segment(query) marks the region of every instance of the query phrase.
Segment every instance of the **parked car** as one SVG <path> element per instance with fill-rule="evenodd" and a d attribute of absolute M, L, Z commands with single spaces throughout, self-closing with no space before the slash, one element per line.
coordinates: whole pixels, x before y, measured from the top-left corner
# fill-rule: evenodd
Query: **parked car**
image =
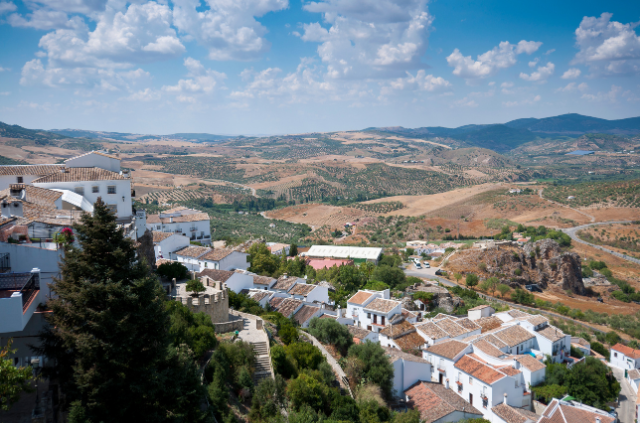
<path fill-rule="evenodd" d="M 416 269 L 420 269 L 422 268 L 419 262 L 417 262 L 416 264 L 415 262 L 415 267 Z"/>
<path fill-rule="evenodd" d="M 439 269 L 437 270 L 436 270 L 435 274 L 439 276 L 446 276 L 447 272 L 440 269 Z"/>
<path fill-rule="evenodd" d="M 426 261 L 424 261 L 423 264 L 425 268 L 430 268 L 430 263 L 429 263 Z"/>

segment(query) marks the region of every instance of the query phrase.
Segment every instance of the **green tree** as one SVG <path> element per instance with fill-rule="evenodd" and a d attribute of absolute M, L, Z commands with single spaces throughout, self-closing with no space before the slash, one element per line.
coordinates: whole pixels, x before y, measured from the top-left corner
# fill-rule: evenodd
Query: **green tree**
<path fill-rule="evenodd" d="M 342 354 L 346 354 L 349 348 L 353 343 L 353 337 L 346 326 L 333 319 L 322 319 L 315 317 L 309 323 L 309 333 L 315 337 L 321 342 L 325 344 L 329 344 L 335 346 Z"/>
<path fill-rule="evenodd" d="M 265 378 L 261 380 L 256 388 L 253 396 L 251 410 L 249 414 L 250 421 L 257 421 L 266 420 L 269 418 L 277 416 L 284 405 L 286 389 L 286 383 L 280 374 L 276 374 L 275 379 L 269 378 Z"/>
<path fill-rule="evenodd" d="M 34 378 L 31 366 L 23 367 L 14 367 L 9 355 L 16 353 L 15 349 L 11 350 L 12 339 L 9 339 L 6 345 L 0 351 L 0 411 L 8 411 L 13 404 L 18 401 L 21 393 L 33 391 L 30 385 Z"/>
<path fill-rule="evenodd" d="M 499 284 L 497 287 L 498 292 L 500 292 L 501 296 L 501 298 L 504 298 L 505 295 L 511 291 L 511 289 L 508 285 L 504 284 Z"/>
<path fill-rule="evenodd" d="M 606 343 L 610 345 L 611 346 L 613 346 L 621 341 L 621 337 L 614 331 L 610 331 L 606 333 L 605 338 Z"/>
<path fill-rule="evenodd" d="M 289 345 L 293 343 L 298 342 L 299 337 L 297 328 L 292 325 L 289 321 L 288 324 L 283 325 L 278 331 L 279 336 L 285 345 Z"/>
<path fill-rule="evenodd" d="M 477 285 L 478 285 L 478 277 L 476 274 L 470 273 L 466 275 L 465 284 L 467 287 L 472 288 Z"/>
<path fill-rule="evenodd" d="M 58 379 L 65 394 L 70 401 L 79 401 L 89 421 L 109 421 L 128 420 L 161 422 L 179 420 L 200 421 L 205 417 L 198 407 L 203 393 L 191 351 L 171 347 L 172 338 L 169 332 L 169 316 L 164 303 L 165 293 L 155 277 L 150 277 L 145 262 L 137 260 L 135 246 L 117 226 L 115 217 L 99 198 L 94 207 L 93 215 L 83 214 L 80 224 L 73 226 L 81 247 L 67 246 L 61 262 L 61 279 L 56 280 L 56 297 L 47 302 L 52 311 L 47 318 L 49 326 L 41 335 L 42 345 L 36 352 L 56 360 L 57 366 L 47 370 L 47 375 Z"/>
<path fill-rule="evenodd" d="M 378 266 L 374 271 L 372 277 L 374 280 L 381 281 L 392 287 L 392 288 L 406 281 L 406 277 L 403 270 L 397 267 L 383 266 Z"/>
<path fill-rule="evenodd" d="M 421 291 L 417 291 L 419 292 L 414 293 L 412 297 L 414 300 L 418 300 L 422 302 L 423 304 L 428 305 L 430 304 L 434 297 L 433 293 L 429 293 Z"/>
<path fill-rule="evenodd" d="M 175 278 L 177 280 L 185 279 L 189 276 L 189 272 L 187 268 L 183 264 L 179 262 L 166 262 L 158 266 L 157 273 L 159 275 L 171 279 Z"/>
<path fill-rule="evenodd" d="M 285 379 L 289 379 L 296 376 L 298 372 L 294 364 L 291 359 L 288 355 L 283 346 L 277 345 L 271 348 L 271 358 L 274 372 L 280 375 Z"/>
<path fill-rule="evenodd" d="M 567 393 L 567 387 L 554 384 L 549 385 L 543 385 L 530 388 L 535 394 L 537 398 L 541 398 L 544 402 L 548 404 L 553 398 L 560 398 L 564 397 Z"/>
<path fill-rule="evenodd" d="M 521 289 L 517 288 L 511 295 L 512 300 L 517 303 L 525 305 L 531 305 L 535 304 L 534 298 L 533 294 Z"/>
<path fill-rule="evenodd" d="M 463 277 L 462 274 L 455 272 L 457 273 L 453 273 L 455 274 L 453 275 L 457 282 L 458 284 L 459 282 L 462 278 Z"/>
<path fill-rule="evenodd" d="M 217 344 L 217 340 L 215 334 L 215 327 L 212 322 L 210 316 L 204 313 L 192 313 L 187 307 L 178 301 L 166 301 L 166 307 L 170 317 L 170 322 L 169 333 L 172 338 L 172 343 L 176 347 L 186 343 L 193 352 L 195 357 L 200 357 L 207 351 L 215 348 Z"/>
<path fill-rule="evenodd" d="M 287 396 L 294 410 L 299 410 L 305 405 L 310 407 L 316 412 L 329 410 L 329 389 L 319 381 L 306 373 L 302 373 L 296 378 L 289 381 L 287 388 Z"/>
<path fill-rule="evenodd" d="M 263 243 L 254 243 L 248 250 L 249 255 L 248 260 L 251 264 L 249 270 L 262 275 L 273 275 L 277 270 L 279 265 L 279 261 L 277 257 L 271 254 L 271 253 L 267 246 Z"/>
<path fill-rule="evenodd" d="M 594 406 L 601 407 L 610 402 L 615 401 L 618 397 L 621 388 L 619 383 L 615 378 L 609 368 L 599 360 L 589 356 L 584 361 L 573 366 L 566 376 L 565 383 L 568 389 L 569 394 L 575 397 L 584 403 Z"/>
<path fill-rule="evenodd" d="M 420 423 L 420 412 L 417 410 L 409 410 L 405 412 L 397 412 L 393 414 L 392 423 Z"/>
<path fill-rule="evenodd" d="M 366 342 L 365 343 L 357 344 L 351 346 L 348 351 L 348 357 L 353 357 L 358 359 L 362 364 L 362 377 L 369 382 L 379 386 L 385 398 L 391 398 L 392 380 L 394 372 L 391 364 L 383 348 L 378 343 Z"/>
<path fill-rule="evenodd" d="M 382 291 L 386 289 L 390 289 L 390 286 L 384 282 L 372 280 L 372 281 L 367 282 L 362 288 L 363 289 L 377 291 Z"/>
<path fill-rule="evenodd" d="M 197 294 L 201 292 L 204 292 L 206 289 L 203 284 L 200 280 L 189 280 L 186 284 L 186 290 L 187 292 L 191 292 Z"/>
<path fill-rule="evenodd" d="M 289 252 L 289 256 L 292 257 L 296 257 L 298 254 L 298 249 L 297 244 L 293 243 L 290 246 Z"/>
<path fill-rule="evenodd" d="M 300 370 L 304 369 L 317 370 L 320 363 L 324 362 L 325 359 L 320 350 L 312 344 L 305 342 L 296 342 L 298 343 L 293 343 L 285 347 L 285 350 L 288 355 Z"/>

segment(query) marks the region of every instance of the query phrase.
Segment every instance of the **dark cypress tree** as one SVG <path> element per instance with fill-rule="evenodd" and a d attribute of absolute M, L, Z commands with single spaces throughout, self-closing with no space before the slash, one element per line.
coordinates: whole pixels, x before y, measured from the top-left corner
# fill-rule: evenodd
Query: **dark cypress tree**
<path fill-rule="evenodd" d="M 80 224 L 73 226 L 81 248 L 67 247 L 61 266 L 61 277 L 52 287 L 58 297 L 50 300 L 48 304 L 52 311 L 48 319 L 50 326 L 42 335 L 42 353 L 56 359 L 57 365 L 53 371 L 69 400 L 74 402 L 73 413 L 92 422 L 148 421 L 153 422 L 176 421 L 198 421 L 204 418 L 198 407 L 205 391 L 199 383 L 197 369 L 189 352 L 177 350 L 171 346 L 171 338 L 168 332 L 169 316 L 165 307 L 164 293 L 157 279 L 149 275 L 145 262 L 137 260 L 134 243 L 117 226 L 115 217 L 99 198 L 94 207 L 94 215 L 84 214 Z"/>

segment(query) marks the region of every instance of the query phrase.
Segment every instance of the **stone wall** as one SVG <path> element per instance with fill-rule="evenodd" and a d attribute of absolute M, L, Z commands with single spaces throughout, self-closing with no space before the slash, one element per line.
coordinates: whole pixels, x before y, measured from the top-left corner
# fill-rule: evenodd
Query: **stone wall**
<path fill-rule="evenodd" d="M 225 323 L 229 321 L 229 312 L 228 297 L 226 289 L 225 289 L 214 294 L 202 294 L 196 297 L 189 296 L 187 297 L 176 297 L 176 300 L 181 302 L 189 308 L 192 312 L 197 313 L 202 312 L 210 316 L 214 324 L 219 323 Z"/>
<path fill-rule="evenodd" d="M 215 333 L 226 333 L 236 331 L 242 331 L 244 324 L 243 319 L 230 320 L 235 316 L 229 315 L 229 321 L 221 323 L 215 323 Z"/>

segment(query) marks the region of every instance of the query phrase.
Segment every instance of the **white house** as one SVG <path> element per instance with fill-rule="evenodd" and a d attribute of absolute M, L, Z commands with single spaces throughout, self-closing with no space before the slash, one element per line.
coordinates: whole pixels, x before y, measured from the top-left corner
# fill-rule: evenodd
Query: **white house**
<path fill-rule="evenodd" d="M 323 303 L 331 305 L 334 303 L 330 300 L 328 293 L 328 288 L 316 285 L 303 283 L 296 283 L 287 293 L 294 298 L 307 302 L 314 302 Z"/>
<path fill-rule="evenodd" d="M 96 167 L 116 173 L 120 173 L 121 169 L 121 160 L 116 156 L 98 151 L 93 151 L 88 153 L 65 160 L 65 166 L 68 168 L 92 168 Z"/>
<path fill-rule="evenodd" d="M 91 168 L 61 168 L 58 172 L 39 177 L 31 182 L 33 186 L 58 191 L 63 194 L 63 200 L 75 207 L 89 212 L 93 210 L 87 210 L 87 204 L 92 205 L 100 198 L 116 215 L 119 220 L 127 220 L 132 218 L 131 180 L 129 176 L 96 167 Z"/>
<path fill-rule="evenodd" d="M 494 415 L 492 422 L 495 423 L 534 423 L 541 417 L 528 409 L 514 407 L 504 403 L 492 407 L 492 411 Z"/>
<path fill-rule="evenodd" d="M 298 324 L 301 328 L 308 328 L 310 320 L 321 315 L 323 310 L 321 306 L 319 306 L 305 303 L 294 313 L 293 318 Z"/>
<path fill-rule="evenodd" d="M 402 398 L 405 391 L 418 382 L 430 380 L 431 374 L 431 367 L 430 363 L 420 357 L 406 353 L 394 348 L 385 348 L 385 353 L 389 358 L 394 371 L 393 384 L 392 392 L 394 396 Z"/>
<path fill-rule="evenodd" d="M 517 325 L 512 325 L 497 331 L 492 334 L 506 345 L 508 348 L 507 352 L 514 355 L 521 354 L 528 352 L 535 346 L 535 342 L 536 336 L 535 336 L 521 326 Z"/>
<path fill-rule="evenodd" d="M 468 310 L 468 318 L 473 321 L 477 320 L 484 317 L 490 317 L 495 311 L 493 308 L 487 305 L 481 305 L 476 307 L 475 307 Z"/>
<path fill-rule="evenodd" d="M 368 342 L 378 343 L 379 339 L 379 334 L 375 332 L 371 331 L 351 325 L 347 326 L 347 327 L 353 338 L 354 343 L 357 344 Z"/>
<path fill-rule="evenodd" d="M 574 349 L 575 348 L 581 352 L 584 356 L 588 356 L 592 354 L 591 353 L 590 343 L 584 339 L 579 337 L 573 337 L 572 335 L 571 340 L 571 345 Z"/>
<path fill-rule="evenodd" d="M 244 270 L 248 269 L 250 263 L 247 261 L 249 254 L 242 252 L 229 249 L 215 249 L 208 252 L 200 258 L 200 268 L 204 269 L 208 268 L 226 270 L 234 270 L 239 269 Z"/>
<path fill-rule="evenodd" d="M 146 224 L 148 229 L 152 231 L 167 232 L 176 232 L 184 234 L 192 240 L 208 246 L 211 242 L 211 237 L 210 218 L 208 214 L 196 210 L 183 207 L 177 207 L 157 214 L 147 216 Z"/>
<path fill-rule="evenodd" d="M 204 269 L 196 275 L 198 277 L 207 276 L 215 281 L 224 282 L 231 291 L 238 293 L 245 289 L 248 290 L 255 289 L 254 280 L 252 275 L 246 273 L 214 269 Z"/>
<path fill-rule="evenodd" d="M 636 369 L 640 368 L 640 350 L 636 350 L 629 347 L 620 343 L 618 343 L 611 348 L 610 353 L 610 364 L 615 367 L 626 370 Z"/>
<path fill-rule="evenodd" d="M 306 284 L 306 280 L 295 276 L 287 276 L 286 274 L 279 277 L 276 283 L 271 286 L 270 289 L 277 292 L 284 293 L 288 293 L 291 288 L 298 283 L 302 284 Z"/>
<path fill-rule="evenodd" d="M 174 253 L 177 261 L 181 263 L 190 270 L 198 272 L 201 271 L 201 262 L 200 258 L 212 250 L 212 248 L 200 246 L 190 245 Z"/>
<path fill-rule="evenodd" d="M 305 255 L 310 258 L 325 258 L 352 259 L 355 263 L 370 262 L 377 264 L 383 252 L 383 248 L 363 247 L 337 246 L 332 245 L 313 245 L 306 253 Z"/>
<path fill-rule="evenodd" d="M 34 180 L 44 176 L 56 173 L 65 167 L 64 165 L 20 165 L 0 166 L 0 190 L 8 189 L 11 184 L 25 184 L 30 185 Z"/>
<path fill-rule="evenodd" d="M 520 369 L 523 374 L 525 386 L 537 386 L 545 380 L 546 365 L 528 354 L 516 356 L 515 360 L 521 365 Z"/>
<path fill-rule="evenodd" d="M 420 412 L 420 423 L 435 423 L 458 422 L 465 419 L 475 419 L 482 418 L 482 413 L 472 405 L 460 397 L 451 389 L 447 385 L 424 381 L 420 381 L 410 388 L 404 391 L 408 402 L 408 406 Z"/>
<path fill-rule="evenodd" d="M 449 334 L 432 322 L 425 322 L 420 324 L 416 325 L 416 329 L 425 340 L 425 349 L 437 343 L 445 340 L 450 339 Z"/>
<path fill-rule="evenodd" d="M 402 320 L 401 322 L 387 326 L 379 331 L 379 342 L 382 347 L 386 347 L 393 348 L 404 351 L 420 351 L 420 355 L 425 344 L 425 339 L 419 334 L 414 326 L 405 320 Z"/>
<path fill-rule="evenodd" d="M 161 258 L 172 259 L 173 253 L 186 248 L 190 245 L 190 239 L 179 233 L 170 233 L 153 231 L 152 233 L 156 260 Z"/>
<path fill-rule="evenodd" d="M 455 340 L 446 340 L 430 347 L 423 351 L 423 358 L 431 363 L 432 369 L 432 376 L 431 380 L 442 384 L 448 377 L 451 381 L 456 373 L 455 364 L 463 355 L 473 352 L 472 345 Z"/>
<path fill-rule="evenodd" d="M 580 419 L 580 422 L 611 423 L 615 423 L 619 420 L 607 412 L 582 404 L 576 401 L 565 401 L 553 399 L 544 411 L 537 423 L 552 423 L 568 421 L 564 416 L 573 416 L 577 417 L 570 422 L 577 421 L 576 419 Z"/>
<path fill-rule="evenodd" d="M 284 252 L 284 255 L 289 255 L 290 248 L 290 244 L 278 243 L 272 242 L 268 242 L 264 245 L 266 245 L 271 253 L 271 254 L 278 255 L 282 255 Z"/>
<path fill-rule="evenodd" d="M 378 332 L 389 324 L 393 316 L 401 314 L 402 307 L 399 301 L 381 298 L 377 298 L 363 306 L 363 312 L 360 321 L 363 327 Z"/>
<path fill-rule="evenodd" d="M 250 289 L 248 295 L 252 299 L 260 304 L 261 307 L 265 307 L 271 298 L 275 293 L 271 291 L 256 289 Z"/>

